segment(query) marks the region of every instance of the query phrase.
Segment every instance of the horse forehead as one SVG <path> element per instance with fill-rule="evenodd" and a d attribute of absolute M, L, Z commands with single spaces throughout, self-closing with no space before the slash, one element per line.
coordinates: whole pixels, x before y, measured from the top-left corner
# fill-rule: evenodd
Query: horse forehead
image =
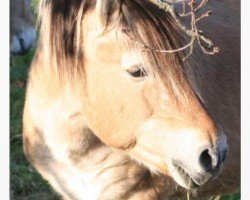
<path fill-rule="evenodd" d="M 122 53 L 121 60 L 121 64 L 124 69 L 128 69 L 132 66 L 143 65 L 143 60 L 141 54 L 137 51 L 133 51 L 133 50 L 131 51 L 127 51 Z"/>

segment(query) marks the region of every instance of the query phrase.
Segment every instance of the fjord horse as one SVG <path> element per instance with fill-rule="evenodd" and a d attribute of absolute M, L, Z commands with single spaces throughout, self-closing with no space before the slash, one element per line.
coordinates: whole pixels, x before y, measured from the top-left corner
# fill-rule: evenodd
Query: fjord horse
<path fill-rule="evenodd" d="M 214 14 L 200 25 L 220 48 L 220 53 L 214 56 L 205 55 L 196 48 L 189 61 L 182 61 L 182 53 L 160 53 L 152 49 L 178 49 L 184 42 L 181 32 L 170 14 L 146 0 L 40 0 L 40 36 L 38 48 L 30 70 L 23 120 L 23 131 L 24 151 L 28 159 L 38 171 L 64 199 L 100 200 L 111 199 L 121 200 L 134 199 L 175 199 L 189 193 L 196 198 L 231 193 L 239 189 L 240 181 L 240 61 L 239 6 L 237 1 L 209 1 L 208 7 L 212 8 Z M 152 48 L 146 49 L 140 43 Z"/>

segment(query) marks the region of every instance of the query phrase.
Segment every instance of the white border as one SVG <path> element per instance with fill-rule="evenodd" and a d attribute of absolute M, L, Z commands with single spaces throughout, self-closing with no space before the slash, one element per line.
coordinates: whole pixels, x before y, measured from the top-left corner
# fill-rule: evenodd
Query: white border
<path fill-rule="evenodd" d="M 1 199 L 5 200 L 9 198 L 9 1 L 2 1 L 1 4 L 2 9 L 1 10 L 0 22 L 1 26 L 0 37 L 0 90 L 0 132 L 1 137 L 0 140 L 0 181 Z"/>

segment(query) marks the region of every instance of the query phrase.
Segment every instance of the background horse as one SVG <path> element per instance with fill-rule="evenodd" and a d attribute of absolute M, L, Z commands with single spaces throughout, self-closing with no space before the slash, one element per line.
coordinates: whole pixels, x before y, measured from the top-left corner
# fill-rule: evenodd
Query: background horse
<path fill-rule="evenodd" d="M 24 111 L 23 127 L 24 150 L 28 159 L 42 175 L 64 199 L 166 199 L 184 195 L 187 189 L 197 196 L 204 196 L 231 193 L 239 188 L 240 178 L 240 102 L 239 23 L 239 5 L 233 1 L 209 2 L 215 14 L 203 25 L 221 49 L 220 55 L 209 57 L 196 51 L 188 63 L 182 61 L 182 53 L 169 54 L 156 52 L 154 49 L 176 49 L 183 44 L 182 36 L 170 14 L 145 0 L 123 0 L 71 1 L 67 0 L 61 1 L 40 1 L 40 12 L 41 26 L 39 46 L 30 71 Z M 145 46 L 152 47 L 148 50 Z"/>
<path fill-rule="evenodd" d="M 36 40 L 36 29 L 34 23 L 34 17 L 31 8 L 31 4 L 30 0 L 11 0 L 10 3 L 10 50 L 11 54 L 23 54 L 27 52 L 34 44 Z"/>

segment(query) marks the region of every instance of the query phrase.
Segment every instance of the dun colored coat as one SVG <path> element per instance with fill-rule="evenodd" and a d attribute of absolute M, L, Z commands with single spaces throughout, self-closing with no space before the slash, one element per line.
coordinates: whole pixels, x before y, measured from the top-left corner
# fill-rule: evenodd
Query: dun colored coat
<path fill-rule="evenodd" d="M 197 47 L 188 61 L 182 62 L 182 52 L 169 54 L 157 52 L 151 49 L 176 49 L 185 44 L 181 33 L 171 15 L 146 0 L 40 0 L 40 38 L 38 48 L 30 70 L 23 120 L 23 129 L 24 151 L 30 162 L 64 199 L 78 200 L 153 200 L 174 199 L 190 193 L 196 198 L 230 193 L 239 189 L 240 181 L 240 35 L 240 11 L 238 2 L 231 0 L 209 1 L 208 5 L 213 11 L 213 15 L 204 21 L 200 26 L 221 50 L 219 54 L 212 56 L 204 55 Z M 143 47 L 150 46 L 151 50 Z"/>

